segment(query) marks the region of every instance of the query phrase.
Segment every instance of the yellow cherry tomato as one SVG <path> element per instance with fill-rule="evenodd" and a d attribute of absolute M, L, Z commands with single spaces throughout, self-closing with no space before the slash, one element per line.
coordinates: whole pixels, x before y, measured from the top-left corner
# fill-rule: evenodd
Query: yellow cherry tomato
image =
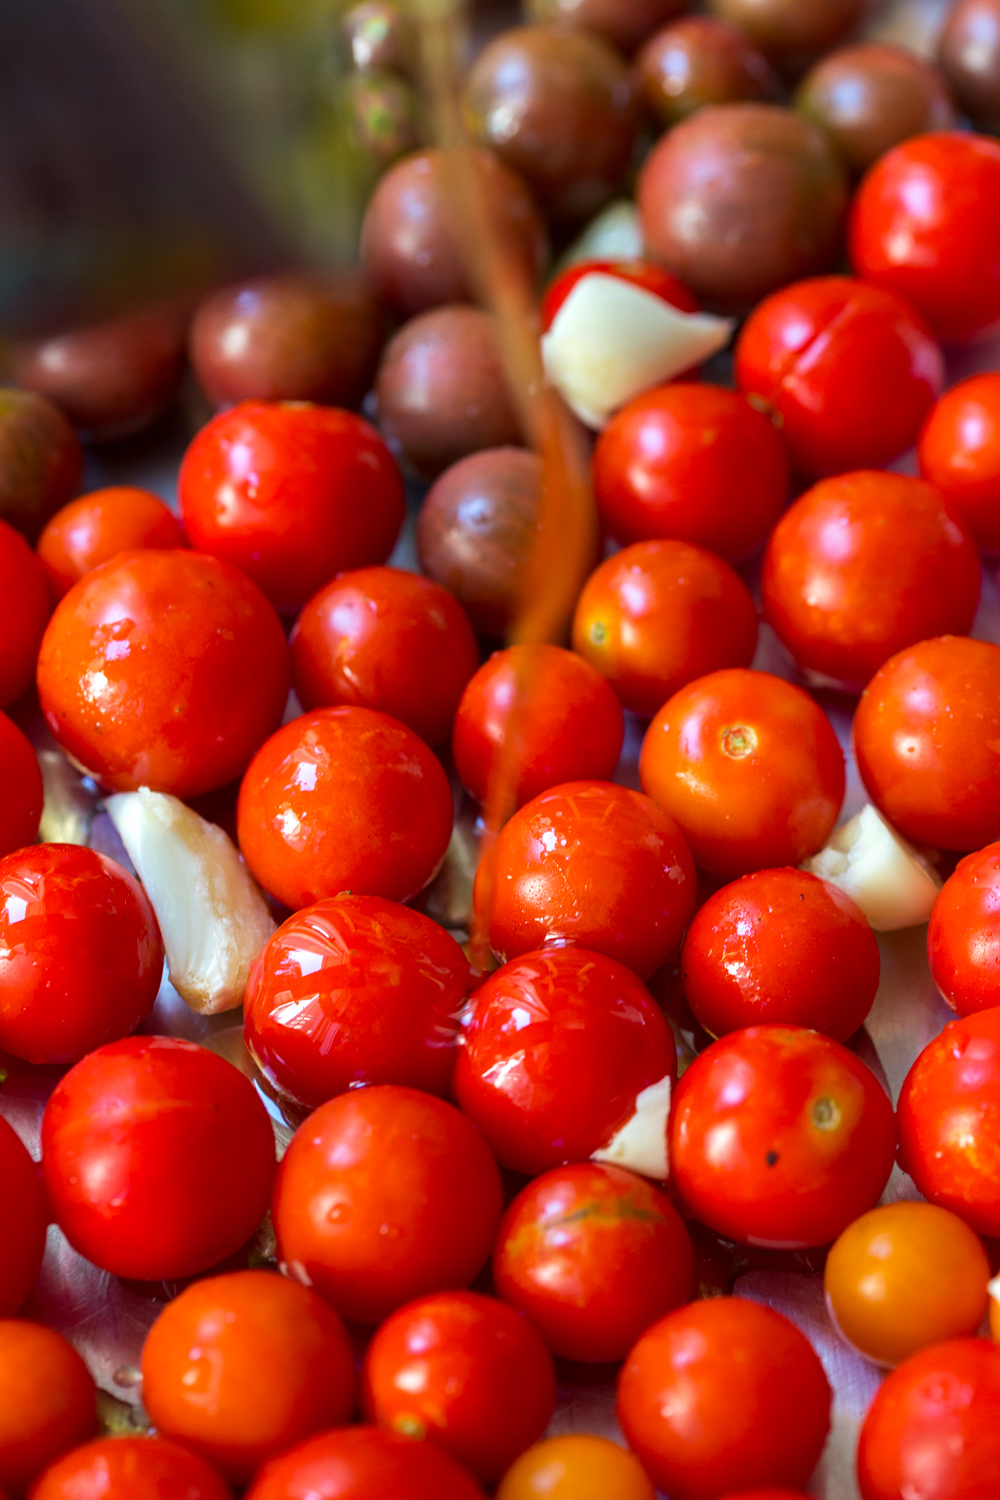
<path fill-rule="evenodd" d="M 572 1434 L 541 1441 L 521 1455 L 507 1472 L 498 1489 L 496 1500 L 613 1500 L 655 1500 L 654 1487 L 634 1455 L 609 1440 L 589 1434 Z"/>

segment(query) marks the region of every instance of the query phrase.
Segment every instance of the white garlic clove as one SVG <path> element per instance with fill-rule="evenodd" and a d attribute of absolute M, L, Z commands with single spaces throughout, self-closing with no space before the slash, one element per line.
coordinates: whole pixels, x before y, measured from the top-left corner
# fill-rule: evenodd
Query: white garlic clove
<path fill-rule="evenodd" d="M 176 798 L 141 787 L 137 792 L 117 794 L 107 800 L 107 810 L 152 903 L 162 933 L 171 983 L 189 1006 L 198 1013 L 213 1014 L 240 1006 L 251 965 L 277 926 L 235 846 L 222 829 L 206 821 Z"/>
<path fill-rule="evenodd" d="M 622 262 L 642 259 L 646 250 L 638 208 L 633 200 L 617 200 L 608 205 L 589 223 L 562 258 L 559 267 L 560 271 L 572 265 L 592 260 Z"/>
<path fill-rule="evenodd" d="M 802 865 L 805 870 L 836 885 L 856 902 L 875 931 L 890 931 L 918 925 L 928 920 L 942 883 L 939 876 L 917 850 L 902 838 L 870 803 L 850 821 L 835 831 L 826 847 Z"/>
<path fill-rule="evenodd" d="M 635 1112 L 615 1134 L 607 1145 L 593 1152 L 590 1159 L 624 1167 L 644 1176 L 663 1181 L 669 1176 L 667 1130 L 673 1079 L 668 1075 L 640 1092 L 636 1099 Z"/>

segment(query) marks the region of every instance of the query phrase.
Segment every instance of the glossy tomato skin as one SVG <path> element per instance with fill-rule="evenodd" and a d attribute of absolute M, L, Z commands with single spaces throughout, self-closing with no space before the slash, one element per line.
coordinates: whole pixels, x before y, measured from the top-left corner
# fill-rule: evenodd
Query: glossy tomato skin
<path fill-rule="evenodd" d="M 991 1500 L 1000 1490 L 1000 1438 L 996 1418 L 1000 1397 L 1000 1348 L 990 1340 L 976 1338 L 941 1343 L 917 1353 L 891 1373 L 876 1396 L 862 1427 L 858 1445 L 857 1476 L 863 1500 L 905 1500 L 910 1494 L 931 1500 Z"/>
<path fill-rule="evenodd" d="M 639 762 L 643 790 L 679 824 L 699 868 L 728 879 L 756 870 L 798 864 L 822 847 L 837 821 L 845 789 L 844 758 L 829 721 L 812 698 L 800 688 L 764 672 L 735 669 L 713 673 L 678 691 L 657 713 L 647 731 Z"/>
<path fill-rule="evenodd" d="M 185 550 L 149 550 L 122 554 L 89 573 L 72 588 L 57 607 L 43 639 L 38 664 L 38 693 L 50 729 L 64 750 L 111 790 L 130 791 L 141 786 L 187 798 L 219 788 L 236 778 L 281 718 L 289 688 L 287 649 L 280 621 L 261 591 L 237 569 L 217 559 Z"/>
<path fill-rule="evenodd" d="M 240 849 L 258 883 L 294 910 L 346 890 L 402 902 L 416 894 L 433 875 L 445 854 L 452 828 L 452 795 L 442 765 L 422 740 L 402 722 L 361 706 L 316 709 L 284 725 L 263 744 L 244 775 L 236 811 Z"/>
<path fill-rule="evenodd" d="M 493 1257 L 494 1280 L 498 1294 L 527 1317 L 557 1356 L 575 1361 L 598 1362 L 621 1360 L 646 1328 L 690 1298 L 693 1284 L 693 1253 L 687 1229 L 667 1194 L 659 1187 L 628 1170 L 606 1163 L 582 1162 L 550 1170 L 525 1187 L 507 1210 L 499 1231 Z"/>
<path fill-rule="evenodd" d="M 0 943 L 5 961 L 0 968 L 0 1048 L 36 1064 L 73 1063 L 102 1044 L 128 1035 L 152 1012 L 163 971 L 163 946 L 153 908 L 140 883 L 108 857 L 78 845 L 46 843 L 19 850 L 0 860 Z"/>
<path fill-rule="evenodd" d="M 993 1008 L 952 1022 L 922 1050 L 904 1081 L 897 1107 L 900 1164 L 928 1200 L 955 1213 L 980 1234 L 1000 1237 L 1000 1008 Z"/>
<path fill-rule="evenodd" d="M 676 1077 L 676 1049 L 671 1030 L 661 1010 L 635 975 L 618 962 L 582 948 L 552 948 L 518 957 L 491 976 L 476 992 L 474 1009 L 455 1069 L 454 1091 L 462 1111 L 474 1121 L 502 1165 L 531 1176 L 570 1161 L 583 1161 L 606 1144 L 634 1112 L 637 1094 L 667 1076 Z"/>
<path fill-rule="evenodd" d="M 19 1319 L 0 1320 L 0 1483 L 17 1497 L 46 1465 L 92 1436 L 97 1431 L 96 1386 L 79 1353 L 58 1333 L 37 1323 Z"/>
<path fill-rule="evenodd" d="M 613 1495 L 616 1500 L 655 1500 L 653 1486 L 635 1456 L 615 1442 L 591 1433 L 576 1432 L 548 1438 L 535 1445 L 511 1466 L 497 1490 L 497 1500 L 581 1500 L 606 1500 Z"/>
<path fill-rule="evenodd" d="M 709 896 L 696 913 L 683 943 L 681 967 L 685 998 L 701 1025 L 715 1038 L 753 1024 L 782 1024 L 810 1027 L 843 1042 L 863 1024 L 879 987 L 880 957 L 876 938 L 866 918 L 851 898 L 834 885 L 805 872 L 786 867 L 747 875 Z"/>
<path fill-rule="evenodd" d="M 726 562 L 706 550 L 675 539 L 638 542 L 602 562 L 586 583 L 578 601 L 573 624 L 573 647 L 609 681 L 625 707 L 648 718 L 676 691 L 694 679 L 721 668 L 750 666 L 757 643 L 757 613 L 752 597 L 740 578 Z"/>
<path fill-rule="evenodd" d="M 939 132 L 916 137 L 890 150 L 867 174 L 854 199 L 849 229 L 849 248 L 853 268 L 860 278 L 898 294 L 922 314 L 940 339 L 959 342 L 990 330 L 1000 318 L 1000 143 L 989 137 L 961 132 Z"/>
<path fill-rule="evenodd" d="M 950 635 L 922 641 L 892 657 L 870 681 L 857 706 L 853 728 L 855 753 L 862 780 L 873 802 L 896 829 L 914 843 L 965 852 L 1000 838 L 1000 646 Z"/>
<path fill-rule="evenodd" d="M 592 273 L 603 274 L 628 281 L 662 299 L 682 312 L 691 313 L 699 311 L 699 304 L 693 293 L 684 283 L 660 266 L 644 260 L 616 261 L 594 259 L 580 262 L 570 267 L 552 281 L 545 292 L 541 307 L 541 327 L 543 333 L 548 331 L 560 309 L 579 282 Z"/>
<path fill-rule="evenodd" d="M 0 596 L 4 604 L 4 626 L 0 643 L 0 709 L 5 708 L 23 693 L 33 679 L 40 645 L 52 607 L 45 572 L 37 556 L 23 536 L 5 521 L 0 520 Z"/>
<path fill-rule="evenodd" d="M 613 957 L 646 979 L 676 951 L 695 904 L 695 874 L 690 852 L 674 821 L 645 796 L 609 782 L 571 782 L 545 792 L 520 809 L 501 831 L 492 855 L 492 864 L 480 863 L 473 892 L 477 907 L 485 900 L 493 876 L 490 941 L 495 952 L 507 959 L 553 943 L 570 943 Z"/>
<path fill-rule="evenodd" d="M 470 965 L 452 936 L 425 915 L 377 897 L 344 894 L 323 900 L 295 914 L 273 935 L 250 969 L 244 1005 L 246 1043 L 259 1068 L 277 1090 L 310 1109 L 359 1084 L 399 1083 L 445 1097 L 454 1067 L 461 1010 L 472 983 Z"/>
<path fill-rule="evenodd" d="M 229 1500 L 230 1490 L 218 1473 L 202 1459 L 170 1440 L 156 1436 L 99 1438 L 73 1451 L 44 1471 L 31 1491 L 32 1500 L 182 1500 Z"/>
<path fill-rule="evenodd" d="M 405 514 L 403 484 L 396 462 L 375 429 L 351 412 L 304 402 L 245 401 L 213 418 L 195 437 L 180 468 L 179 491 L 184 523 L 193 546 L 227 560 L 252 578 L 282 613 L 294 613 L 339 571 L 384 563 L 395 543 Z"/>
<path fill-rule="evenodd" d="M 304 1496 L 335 1500 L 368 1500 L 375 1496 L 405 1496 L 407 1500 L 483 1500 L 483 1493 L 463 1468 L 434 1445 L 368 1426 L 343 1427 L 313 1438 L 266 1464 L 245 1494 L 245 1500 L 300 1500 Z"/>
<path fill-rule="evenodd" d="M 819 1032 L 792 1026 L 753 1026 L 715 1041 L 692 1063 L 678 1085 L 669 1123 L 669 1146 L 673 1184 L 689 1212 L 718 1233 L 742 1243 L 788 1249 L 827 1245 L 855 1218 L 875 1205 L 888 1179 L 895 1153 L 896 1133 L 891 1103 L 873 1074 L 853 1053 Z"/>
<path fill-rule="evenodd" d="M 966 524 L 979 547 L 1000 550 L 1000 372 L 992 371 L 961 381 L 941 397 L 926 420 L 917 446 L 921 474 L 938 488 L 955 514 Z"/>
<path fill-rule="evenodd" d="M 409 1300 L 435 1292 L 468 1286 L 487 1261 L 502 1208 L 500 1173 L 478 1130 L 451 1105 L 410 1088 L 380 1086 L 351 1091 L 321 1106 L 298 1131 L 281 1163 L 272 1208 L 280 1255 L 290 1274 L 307 1281 L 345 1317 L 375 1324 Z"/>
<path fill-rule="evenodd" d="M 161 500 L 149 491 L 133 486 L 113 486 L 88 493 L 64 506 L 48 521 L 39 538 L 37 546 L 54 599 L 58 601 L 87 572 L 123 552 L 141 549 L 174 549 L 184 546 L 184 533 L 175 516 Z"/>
<path fill-rule="evenodd" d="M 514 1459 L 542 1435 L 552 1415 L 556 1391 L 552 1358 L 530 1323 L 493 1298 L 474 1292 L 444 1292 L 406 1305 L 384 1322 L 369 1346 L 362 1371 L 362 1408 L 367 1421 L 408 1436 L 424 1438 L 442 1448 L 484 1484 L 496 1481 Z"/>
<path fill-rule="evenodd" d="M 788 463 L 781 439 L 772 421 L 739 394 L 715 385 L 675 382 L 640 395 L 613 416 L 598 438 L 593 460 L 593 477 L 599 516 L 605 531 L 624 544 L 671 537 L 705 548 L 728 560 L 743 558 L 762 542 L 780 515 L 788 492 Z"/>
<path fill-rule="evenodd" d="M 38 1168 L 9 1124 L 0 1117 L 0 1181 L 5 1209 L 5 1227 L 0 1243 L 0 1318 L 12 1317 L 19 1310 L 35 1283 L 44 1252 L 48 1214 Z"/>
<path fill-rule="evenodd" d="M 993 843 L 960 861 L 938 895 L 928 927 L 927 948 L 932 977 L 947 1002 L 961 1017 L 1000 1005 L 1000 936 L 995 915 L 1000 906 L 1000 843 Z"/>
<path fill-rule="evenodd" d="M 979 599 L 981 577 L 978 554 L 967 528 L 951 514 L 939 492 L 924 481 L 882 471 L 864 470 L 821 481 L 798 500 L 780 520 L 767 545 L 762 576 L 764 615 L 799 666 L 859 689 L 894 654 L 919 641 L 943 634 L 964 635 L 971 629 Z"/>
<path fill-rule="evenodd" d="M 0 784 L 3 788 L 3 799 L 0 805 L 0 857 L 32 843 L 38 831 L 43 805 L 43 784 L 39 764 L 32 746 L 20 729 L 4 714 L 0 713 Z"/>
<path fill-rule="evenodd" d="M 180 1039 L 142 1036 L 114 1042 L 91 1053 L 64 1076 L 49 1099 L 42 1121 L 43 1177 L 55 1218 L 75 1249 L 106 1271 L 136 1280 L 173 1280 L 203 1272 L 240 1248 L 256 1230 L 266 1210 L 275 1170 L 274 1137 L 267 1112 L 249 1080 L 231 1064 L 204 1048 Z"/>
<path fill-rule="evenodd" d="M 646 1332 L 623 1365 L 618 1384 L 618 1416 L 627 1440 L 656 1484 L 677 1500 L 704 1500 L 736 1485 L 803 1484 L 817 1462 L 829 1428 L 831 1391 L 818 1358 L 800 1331 L 782 1315 L 752 1301 L 715 1296 L 672 1312 Z"/>
<path fill-rule="evenodd" d="M 451 743 L 455 765 L 463 784 L 483 804 L 494 776 L 507 756 L 517 756 L 513 774 L 515 801 L 519 807 L 549 788 L 567 781 L 611 778 L 617 766 L 624 736 L 624 719 L 618 698 L 597 669 L 575 654 L 552 644 L 514 646 L 493 654 L 471 678 L 459 704 Z M 513 707 L 519 691 L 524 694 L 516 711 Z"/>
<path fill-rule="evenodd" d="M 775 413 L 794 470 L 814 477 L 883 465 L 910 447 L 945 381 L 944 359 L 938 343 L 923 320 L 895 293 L 843 276 L 811 278 L 776 292 L 759 305 L 744 324 L 736 347 L 735 372 L 739 390 Z"/>

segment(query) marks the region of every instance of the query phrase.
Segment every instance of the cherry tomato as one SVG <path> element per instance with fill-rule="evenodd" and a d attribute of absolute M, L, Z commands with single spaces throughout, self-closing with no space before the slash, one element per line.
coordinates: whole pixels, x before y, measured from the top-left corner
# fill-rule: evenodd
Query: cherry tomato
<path fill-rule="evenodd" d="M 349 1421 L 354 1407 L 354 1355 L 340 1318 L 315 1292 L 268 1271 L 249 1270 L 196 1281 L 165 1307 L 147 1335 L 142 1354 L 142 1402 L 157 1431 L 199 1454 L 237 1485 L 246 1483 L 260 1464 L 314 1433 Z"/>
<path fill-rule="evenodd" d="M 919 1055 L 904 1081 L 897 1107 L 900 1164 L 913 1179 L 924 1198 L 952 1211 L 979 1233 L 1000 1237 L 1000 1009 L 994 1008 L 951 1022 Z"/>
<path fill-rule="evenodd" d="M 700 868 L 728 880 L 752 870 L 798 864 L 822 847 L 837 821 L 845 789 L 844 758 L 829 720 L 811 697 L 800 688 L 764 672 L 735 669 L 716 672 L 683 688 L 664 704 L 649 726 L 641 752 L 640 773 L 643 790 L 678 823 Z"/>
<path fill-rule="evenodd" d="M 775 413 L 794 469 L 803 474 L 817 476 L 882 466 L 914 444 L 922 422 L 945 384 L 943 353 L 924 321 L 896 294 L 842 275 L 808 279 L 784 288 L 765 299 L 744 323 L 735 351 L 735 379 L 741 392 Z"/>
<path fill-rule="evenodd" d="M 799 666 L 859 688 L 897 651 L 935 635 L 968 633 L 972 626 L 980 594 L 980 567 L 976 548 L 964 525 L 955 519 L 933 486 L 908 476 L 875 471 L 862 471 L 822 481 L 800 498 L 780 520 L 767 545 L 762 578 L 764 615 Z"/>
<path fill-rule="evenodd" d="M 910 1500 L 910 1496 L 930 1500 L 993 1500 L 1000 1491 L 1000 1432 L 996 1416 L 1000 1405 L 1000 1349 L 987 1339 L 963 1339 L 935 1345 L 912 1356 L 886 1379 L 867 1414 L 859 1437 L 857 1471 L 862 1500 Z"/>
<path fill-rule="evenodd" d="M 612 417 L 597 441 L 592 465 L 598 513 L 604 529 L 624 544 L 650 539 L 674 538 L 707 548 L 726 559 L 740 559 L 761 544 L 781 513 L 788 492 L 788 460 L 774 423 L 738 394 L 714 385 L 679 381 L 640 395 Z"/>
<path fill-rule="evenodd" d="M 961 851 L 976 849 L 1000 837 L 1000 647 L 977 640 L 947 636 L 921 642 L 893 656 L 874 676 L 861 697 L 854 718 L 854 745 L 858 768 L 872 801 L 897 830 L 914 843 Z"/>
<path fill-rule="evenodd" d="M 473 629 L 462 607 L 447 590 L 431 580 L 396 568 L 370 567 L 343 574 L 321 589 L 303 608 L 290 638 L 293 685 L 306 709 L 339 704 L 359 705 L 397 717 L 433 746 L 448 739 L 462 693 L 480 662 Z"/>
<path fill-rule="evenodd" d="M 572 652 L 546 644 L 515 646 L 493 654 L 469 682 L 458 708 L 452 744 L 455 765 L 462 782 L 480 802 L 484 802 L 493 776 L 506 755 L 516 757 L 515 796 L 518 807 L 551 787 L 570 780 L 610 779 L 617 767 L 624 734 L 624 719 L 619 701 L 598 670 Z"/>
<path fill-rule="evenodd" d="M 351 412 L 304 402 L 245 401 L 215 416 L 196 436 L 187 451 L 179 474 L 179 494 L 185 525 L 193 546 L 227 560 L 249 575 L 282 613 L 294 613 L 339 571 L 383 563 L 392 551 L 405 515 L 403 483 L 396 462 L 375 429 Z"/>
<path fill-rule="evenodd" d="M 38 695 L 50 729 L 65 751 L 113 790 L 136 790 L 140 785 L 186 798 L 221 787 L 240 774 L 257 748 L 280 721 L 288 690 L 287 650 L 281 625 L 272 607 L 252 582 L 226 563 L 182 549 L 125 553 L 92 571 L 69 591 L 57 607 L 43 639 L 38 664 Z"/>
<path fill-rule="evenodd" d="M 53 1330 L 31 1321 L 8 1319 L 0 1321 L 0 1483 L 19 1495 L 43 1468 L 65 1452 L 88 1439 L 97 1429 L 96 1386 L 77 1350 Z"/>
<path fill-rule="evenodd" d="M 834 885 L 803 871 L 786 868 L 752 873 L 712 894 L 698 910 L 686 935 L 681 958 L 684 994 L 697 1020 L 714 1038 L 750 1025 L 774 1023 L 810 1027 L 843 1042 L 864 1023 L 878 988 L 880 969 L 879 947 L 869 923 L 852 899 Z"/>
<path fill-rule="evenodd" d="M 693 1283 L 693 1253 L 687 1229 L 666 1193 L 650 1182 L 622 1168 L 603 1163 L 583 1162 L 551 1170 L 525 1187 L 505 1213 L 494 1249 L 493 1272 L 498 1294 L 528 1317 L 555 1354 L 574 1361 L 603 1362 L 623 1359 L 639 1336 L 659 1318 L 690 1299 Z"/>
<path fill-rule="evenodd" d="M 749 666 L 757 644 L 757 611 L 748 589 L 730 566 L 710 552 L 677 540 L 655 540 L 636 543 L 602 562 L 585 584 L 577 605 L 573 626 L 573 647 L 608 680 L 626 708 L 649 718 L 672 694 L 692 680 L 720 668 Z"/>
<path fill-rule="evenodd" d="M 882 1364 L 895 1365 L 924 1347 L 977 1332 L 987 1310 L 990 1264 L 979 1238 L 956 1216 L 928 1203 L 902 1201 L 874 1208 L 846 1228 L 829 1251 L 824 1274 L 827 1304 L 841 1334 L 866 1356 Z"/>
<path fill-rule="evenodd" d="M 257 753 L 243 778 L 236 812 L 240 849 L 258 883 L 294 910 L 346 890 L 403 902 L 418 892 L 432 878 L 446 851 L 452 828 L 452 794 L 440 762 L 413 731 L 391 717 L 359 706 L 317 709 L 292 721 L 272 735 Z"/>
<path fill-rule="evenodd" d="M 718 1233 L 742 1243 L 786 1249 L 825 1245 L 876 1203 L 890 1175 L 897 1138 L 891 1103 L 873 1074 L 854 1054 L 825 1035 L 797 1026 L 754 1026 L 715 1041 L 690 1065 L 680 1081 L 672 1105 L 669 1128 L 671 1173 L 674 1187 L 690 1213 Z"/>
<path fill-rule="evenodd" d="M 272 1209 L 281 1257 L 291 1275 L 314 1286 L 345 1317 L 374 1324 L 413 1298 L 469 1285 L 487 1261 L 501 1212 L 501 1185 L 497 1166 L 474 1125 L 449 1104 L 412 1089 L 380 1085 L 349 1092 L 322 1105 L 296 1133 L 280 1167 Z"/>
<path fill-rule="evenodd" d="M 49 592 L 44 569 L 37 556 L 19 531 L 0 519 L 0 595 L 4 608 L 4 625 L 0 641 L 0 709 L 6 707 L 22 694 L 33 680 L 40 645 L 51 610 Z"/>
<path fill-rule="evenodd" d="M 153 909 L 140 883 L 110 858 L 76 844 L 42 844 L 12 852 L 0 860 L 0 953 L 0 1048 L 34 1063 L 73 1063 L 102 1044 L 130 1034 L 152 1011 L 163 972 L 163 946 Z"/>
<path fill-rule="evenodd" d="M 648 977 L 676 951 L 695 904 L 695 878 L 690 853 L 673 820 L 642 794 L 610 783 L 584 781 L 553 788 L 527 803 L 503 828 L 493 851 L 493 898 L 489 938 L 494 951 L 508 959 L 550 943 L 567 942 L 608 955 L 632 968 L 642 978 Z M 481 862 L 473 891 L 477 905 L 486 898 L 491 867 Z"/>
<path fill-rule="evenodd" d="M 117 1436 L 96 1440 L 66 1455 L 43 1473 L 31 1491 L 31 1500 L 182 1500 L 229 1500 L 231 1490 L 204 1460 L 171 1441 L 157 1436 Z"/>
<path fill-rule="evenodd" d="M 803 1484 L 817 1462 L 829 1428 L 831 1391 L 818 1358 L 801 1332 L 780 1314 L 754 1302 L 715 1296 L 670 1313 L 642 1336 L 622 1368 L 618 1385 L 618 1417 L 626 1437 L 655 1483 L 677 1500 L 700 1500 L 738 1485 Z"/>
<path fill-rule="evenodd" d="M 670 273 L 654 263 L 640 260 L 615 261 L 592 259 L 580 262 L 570 267 L 551 282 L 542 300 L 541 313 L 541 332 L 547 332 L 560 309 L 578 283 L 585 277 L 594 273 L 601 273 L 631 282 L 667 302 L 683 312 L 692 313 L 699 311 L 699 303 L 689 288 Z"/>
<path fill-rule="evenodd" d="M 1000 933 L 997 929 L 996 912 L 1000 904 L 1000 843 L 994 843 L 960 861 L 937 897 L 928 928 L 927 945 L 931 973 L 946 1002 L 962 1016 L 1000 1005 Z"/>
<path fill-rule="evenodd" d="M 531 1176 L 570 1161 L 584 1161 L 606 1144 L 634 1113 L 638 1094 L 676 1071 L 676 1048 L 668 1022 L 641 982 L 622 965 L 604 955 L 573 947 L 528 953 L 501 968 L 475 992 L 475 1006 L 457 1062 L 453 1087 L 461 1109 L 477 1124 L 501 1164 Z"/>
<path fill-rule="evenodd" d="M 722 1496 L 719 1500 L 810 1500 L 802 1491 L 785 1488 L 766 1487 L 749 1491 L 743 1490 Z"/>
<path fill-rule="evenodd" d="M 53 598 L 58 601 L 87 572 L 122 553 L 142 549 L 174 549 L 184 546 L 184 535 L 180 524 L 166 505 L 150 491 L 133 486 L 113 486 L 86 494 L 67 504 L 49 520 L 39 537 L 37 549 L 44 566 Z"/>
<path fill-rule="evenodd" d="M 18 1137 L 6 1121 L 0 1116 L 0 1199 L 4 1206 L 4 1225 L 0 1240 L 0 1318 L 7 1318 L 16 1313 L 31 1291 L 36 1280 L 44 1252 L 48 1214 L 38 1169 Z"/>
<path fill-rule="evenodd" d="M 962 341 L 992 328 L 1000 317 L 1000 143 L 988 137 L 964 132 L 937 132 L 914 137 L 886 153 L 867 174 L 855 196 L 849 232 L 851 261 L 857 275 L 901 296 L 925 317 L 940 339 Z M 879 391 L 880 407 L 886 395 Z"/>
<path fill-rule="evenodd" d="M 617 1444 L 599 1436 L 587 1433 L 573 1433 L 547 1439 L 531 1448 L 511 1466 L 497 1490 L 497 1500 L 611 1500 L 655 1500 L 653 1487 L 636 1458 Z"/>
<path fill-rule="evenodd" d="M 38 831 L 43 806 L 44 794 L 41 772 L 33 747 L 18 727 L 4 714 L 0 713 L 0 784 L 3 788 L 3 797 L 0 803 L 0 857 L 32 843 Z"/>
<path fill-rule="evenodd" d="M 987 372 L 962 381 L 941 397 L 929 415 L 919 439 L 918 452 L 921 474 L 941 491 L 953 513 L 966 524 L 978 546 L 1000 550 L 1000 372 Z"/>
<path fill-rule="evenodd" d="M 437 1446 L 376 1428 L 357 1426 L 335 1430 L 311 1439 L 264 1466 L 247 1492 L 243 1500 L 347 1500 L 373 1500 L 376 1495 L 411 1500 L 483 1500 L 482 1493 L 468 1473 Z"/>
<path fill-rule="evenodd" d="M 550 1421 L 555 1401 L 555 1377 L 551 1357 L 532 1325 L 496 1299 L 469 1292 L 446 1292 L 411 1303 L 394 1313 L 383 1324 L 368 1347 L 363 1370 L 363 1410 L 367 1420 L 410 1437 L 431 1439 L 485 1484 L 497 1480 L 513 1460 L 541 1436 Z"/>
<path fill-rule="evenodd" d="M 205 1271 L 239 1249 L 257 1228 L 266 1210 L 275 1170 L 274 1136 L 267 1113 L 250 1081 L 230 1063 L 194 1043 L 167 1037 L 134 1037 L 101 1047 L 71 1069 L 54 1089 L 42 1120 L 42 1173 L 55 1219 L 75 1249 L 102 1269 L 137 1280 L 173 1280 Z"/>
<path fill-rule="evenodd" d="M 246 1043 L 262 1072 L 277 1089 L 307 1107 L 313 1107 L 360 1083 L 396 1083 L 446 1096 L 454 1066 L 460 1015 L 471 984 L 471 970 L 460 947 L 442 927 L 418 912 L 375 897 L 344 895 L 316 903 L 293 916 L 273 935 L 251 968 L 244 1003 Z"/>

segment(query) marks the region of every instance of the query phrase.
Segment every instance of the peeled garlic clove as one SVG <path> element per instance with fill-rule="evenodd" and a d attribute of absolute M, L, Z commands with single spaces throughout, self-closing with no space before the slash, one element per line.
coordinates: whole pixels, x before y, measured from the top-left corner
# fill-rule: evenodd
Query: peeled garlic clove
<path fill-rule="evenodd" d="M 241 1005 L 251 964 L 275 929 L 275 924 L 236 847 L 222 829 L 200 817 L 176 798 L 142 787 L 137 792 L 114 795 L 107 800 L 107 810 L 152 903 L 162 933 L 171 983 L 189 1006 L 198 1013 L 213 1014 Z"/>
<path fill-rule="evenodd" d="M 619 262 L 643 259 L 645 249 L 644 239 L 637 205 L 631 200 L 617 200 L 609 205 L 592 220 L 562 258 L 559 269 L 590 260 L 601 260 Z"/>
<path fill-rule="evenodd" d="M 617 276 L 595 271 L 582 277 L 569 294 L 541 341 L 546 374 L 579 418 L 594 429 L 603 427 L 611 413 L 639 394 L 693 367 L 728 343 L 734 322 L 703 313 L 685 313 L 641 286 Z"/>
<path fill-rule="evenodd" d="M 803 869 L 836 885 L 855 901 L 876 931 L 890 931 L 922 924 L 928 920 L 942 882 L 927 861 L 888 824 L 874 806 L 867 804 L 857 816 L 835 831 L 826 847 L 804 863 Z"/>
<path fill-rule="evenodd" d="M 668 1075 L 638 1093 L 634 1114 L 614 1135 L 608 1145 L 593 1152 L 591 1159 L 624 1167 L 644 1176 L 665 1181 L 669 1175 L 667 1148 L 667 1128 L 673 1079 Z"/>

